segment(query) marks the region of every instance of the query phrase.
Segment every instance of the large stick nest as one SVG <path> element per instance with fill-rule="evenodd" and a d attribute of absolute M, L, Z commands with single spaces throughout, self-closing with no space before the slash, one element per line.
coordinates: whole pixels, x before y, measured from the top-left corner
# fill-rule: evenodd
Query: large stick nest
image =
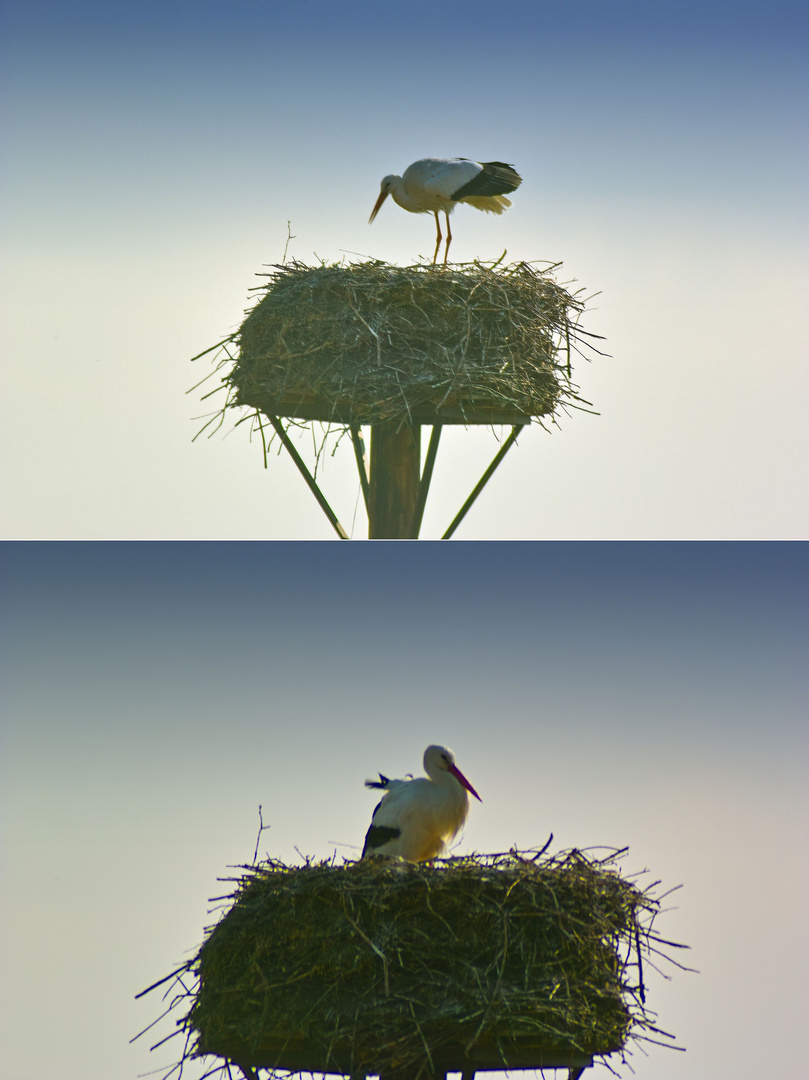
<path fill-rule="evenodd" d="M 552 276 L 556 266 L 541 271 L 524 262 L 503 266 L 473 264 L 394 266 L 378 261 L 312 267 L 296 262 L 275 267 L 235 338 L 239 355 L 225 381 L 230 387 L 229 404 L 249 406 L 266 414 L 355 425 L 384 422 L 511 423 L 552 415 L 561 403 L 579 401 L 571 381 L 571 352 L 578 349 L 584 333 L 577 324 L 584 305 L 579 293 L 571 294 Z"/>
<path fill-rule="evenodd" d="M 274 861 L 244 870 L 230 908 L 187 967 L 198 976 L 190 1008 L 181 1024 L 190 1037 L 189 1056 L 215 1055 L 242 1063 L 364 1075 L 403 1069 L 433 1072 L 452 1047 L 488 1047 L 502 1067 L 517 1063 L 508 1054 L 521 1042 L 562 1051 L 604 1055 L 623 1049 L 628 1037 L 647 1037 L 654 1028 L 645 1007 L 640 949 L 652 949 L 651 924 L 658 902 L 618 874 L 610 858 L 596 860 L 575 850 L 549 859 L 521 854 L 451 858 L 430 866 L 376 858 L 342 866 L 326 863 L 289 867 Z"/>

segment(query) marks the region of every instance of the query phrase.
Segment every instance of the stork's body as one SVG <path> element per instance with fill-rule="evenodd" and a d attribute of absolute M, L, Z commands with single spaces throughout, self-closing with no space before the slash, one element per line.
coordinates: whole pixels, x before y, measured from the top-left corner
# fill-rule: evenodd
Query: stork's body
<path fill-rule="evenodd" d="M 402 176 L 392 174 L 382 178 L 380 193 L 369 220 L 373 221 L 389 193 L 399 206 L 413 213 L 433 213 L 436 221 L 437 235 L 433 263 L 436 262 L 442 238 L 438 212 L 444 212 L 446 218 L 447 236 L 443 262 L 445 266 L 452 237 L 448 216 L 458 202 L 468 203 L 483 211 L 499 215 L 512 204 L 506 196 L 519 186 L 522 180 L 512 165 L 497 161 L 481 163 L 461 158 L 449 159 L 426 158 L 415 162 L 408 167 Z"/>
<path fill-rule="evenodd" d="M 468 792 L 480 801 L 478 794 L 456 766 L 452 752 L 445 747 L 434 745 L 427 748 L 424 755 L 424 769 L 428 777 L 406 780 L 390 780 L 380 774 L 380 781 L 366 781 L 366 786 L 383 789 L 386 793 L 374 812 L 371 825 L 366 836 L 362 857 L 375 854 L 394 855 L 416 862 L 432 859 L 443 853 L 447 844 L 461 829 L 468 815 Z"/>

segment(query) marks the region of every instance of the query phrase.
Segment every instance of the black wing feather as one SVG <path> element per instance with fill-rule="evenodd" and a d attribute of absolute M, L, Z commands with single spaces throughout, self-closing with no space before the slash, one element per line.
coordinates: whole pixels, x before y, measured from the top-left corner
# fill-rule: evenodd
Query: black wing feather
<path fill-rule="evenodd" d="M 401 834 L 401 830 L 397 828 L 371 825 L 366 835 L 362 855 L 364 857 L 366 853 L 380 847 L 390 841 L 398 838 Z"/>
<path fill-rule="evenodd" d="M 387 789 L 391 782 L 389 778 L 380 773 L 379 774 L 379 781 L 365 780 L 365 786 L 369 788 L 380 789 Z"/>
<path fill-rule="evenodd" d="M 521 184 L 522 179 L 512 165 L 496 161 L 482 163 L 482 171 L 471 180 L 456 191 L 451 196 L 453 200 L 458 200 L 468 196 L 490 196 L 511 193 Z"/>

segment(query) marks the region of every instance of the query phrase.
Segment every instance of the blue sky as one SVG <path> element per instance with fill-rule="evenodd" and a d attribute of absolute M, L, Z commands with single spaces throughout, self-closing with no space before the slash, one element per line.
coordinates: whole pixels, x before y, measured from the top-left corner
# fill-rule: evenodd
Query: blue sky
<path fill-rule="evenodd" d="M 555 847 L 629 844 L 624 867 L 682 887 L 661 919 L 661 933 L 693 947 L 687 959 L 701 974 L 650 979 L 650 1004 L 688 1051 L 632 1057 L 639 1080 L 757 1080 L 764 1072 L 789 1075 L 800 1055 L 806 960 L 807 558 L 803 544 L 612 544 L 340 545 L 280 544 L 6 544 L 2 550 L 3 732 L 2 736 L 3 928 L 2 1037 L 6 1069 L 19 1080 L 133 1078 L 172 1060 L 172 1044 L 150 1056 L 147 1043 L 127 1040 L 157 1016 L 158 1001 L 133 997 L 197 947 L 221 876 L 253 854 L 259 804 L 270 827 L 262 850 L 293 863 L 299 854 L 357 856 L 374 802 L 362 783 L 368 775 L 417 773 L 425 745 L 447 742 L 484 800 L 473 807 L 459 851 L 541 845 L 553 831 Z"/>
<path fill-rule="evenodd" d="M 208 404 L 185 392 L 210 369 L 187 359 L 239 326 L 257 272 L 281 258 L 291 221 L 291 256 L 310 262 L 355 252 L 405 264 L 432 252 L 431 224 L 390 204 L 368 225 L 380 178 L 427 154 L 513 161 L 525 179 L 508 214 L 497 220 L 462 206 L 454 217 L 455 257 L 564 260 L 563 277 L 597 294 L 583 325 L 606 336 L 610 357 L 577 367 L 576 379 L 601 416 L 565 415 L 551 436 L 534 427 L 525 434 L 458 533 L 459 538 L 772 538 L 805 536 L 805 207 L 805 11 L 796 3 L 469 3 L 458 9 L 417 2 L 405 5 L 350 3 L 3 4 L 4 236 L 4 450 L 5 536 L 25 538 L 330 538 L 331 530 L 289 461 L 273 457 L 267 470 L 244 428 L 191 444 Z M 491 431 L 445 431 L 423 535 L 440 536 L 498 447 Z M 346 446 L 324 464 L 322 482 L 339 515 L 355 537 L 365 532 L 352 454 Z"/>

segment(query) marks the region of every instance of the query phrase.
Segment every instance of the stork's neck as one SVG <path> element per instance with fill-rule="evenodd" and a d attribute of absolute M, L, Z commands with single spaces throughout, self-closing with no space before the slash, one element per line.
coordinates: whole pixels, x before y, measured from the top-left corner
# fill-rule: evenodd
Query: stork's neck
<path fill-rule="evenodd" d="M 397 175 L 391 176 L 391 184 L 390 193 L 394 201 L 401 207 L 405 209 L 411 209 L 415 204 L 413 199 L 407 192 L 403 178 Z"/>
<path fill-rule="evenodd" d="M 444 769 L 439 768 L 433 770 L 433 774 L 428 774 L 433 782 L 443 790 L 452 795 L 453 799 L 461 803 L 468 803 L 468 798 L 467 793 L 464 787 L 453 774 Z"/>

